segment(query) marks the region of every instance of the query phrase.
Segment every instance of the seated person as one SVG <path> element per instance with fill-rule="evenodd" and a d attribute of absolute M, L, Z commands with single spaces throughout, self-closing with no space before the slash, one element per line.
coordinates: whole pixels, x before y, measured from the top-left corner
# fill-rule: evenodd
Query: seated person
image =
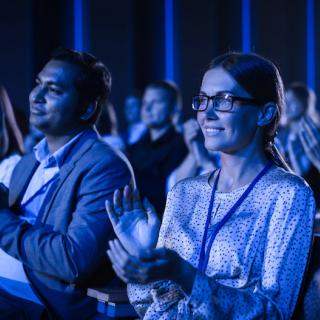
<path fill-rule="evenodd" d="M 316 202 L 318 210 L 320 207 L 320 191 L 319 187 L 320 183 L 320 173 L 315 164 L 314 157 L 310 156 L 309 147 L 303 142 L 307 140 L 302 137 L 308 135 L 310 125 L 317 128 L 316 122 L 318 117 L 314 117 L 315 103 L 315 94 L 308 88 L 304 84 L 296 82 L 291 84 L 286 91 L 286 98 L 285 111 L 287 122 L 287 137 L 284 141 L 284 151 L 288 158 L 291 166 L 296 173 L 304 177 L 311 187 L 315 195 Z M 306 143 L 309 145 L 316 146 L 316 144 L 311 139 Z"/>
<path fill-rule="evenodd" d="M 0 154 L 0 182 L 8 187 L 11 175 L 14 168 L 20 159 L 22 154 L 24 153 L 23 140 L 21 132 L 17 124 L 13 108 L 7 92 L 3 86 L 0 86 L 0 118 L 1 123 L 0 134 L 0 147 L 1 145 Z"/>
<path fill-rule="evenodd" d="M 148 85 L 145 90 L 142 101 L 142 107 L 141 112 L 142 120 L 148 129 L 148 132 L 135 144 L 128 147 L 128 157 L 131 163 L 135 173 L 138 187 L 142 195 L 147 197 L 161 215 L 164 209 L 166 198 L 166 181 L 171 172 L 182 162 L 187 153 L 187 149 L 184 143 L 182 135 L 176 132 L 172 123 L 172 116 L 175 111 L 176 105 L 178 103 L 180 94 L 177 87 L 170 83 L 165 81 L 158 81 Z"/>
<path fill-rule="evenodd" d="M 131 177 L 125 163 L 104 143 L 99 139 L 96 132 L 92 128 L 110 91 L 111 83 L 111 76 L 105 65 L 91 55 L 61 48 L 53 54 L 51 59 L 38 74 L 35 87 L 30 94 L 30 123 L 44 134 L 45 138 L 36 145 L 32 153 L 22 158 L 15 168 L 11 178 L 8 196 L 3 186 L 0 190 L 0 246 L 1 250 L 0 265 L 0 315 L 6 315 L 8 319 L 15 319 L 18 311 L 32 319 L 40 318 L 39 309 L 44 310 L 53 319 L 90 319 L 96 315 L 96 302 L 86 296 L 86 287 L 103 285 L 114 280 L 114 274 L 104 253 L 109 238 L 113 236 L 112 228 L 104 207 L 105 199 L 111 199 L 113 192 L 130 182 Z M 30 315 L 30 310 L 37 311 L 37 315 Z"/>
<path fill-rule="evenodd" d="M 293 315 L 306 267 L 311 245 L 315 210 L 315 204 L 312 191 L 302 178 L 286 170 L 287 166 L 274 148 L 274 139 L 283 105 L 284 96 L 282 81 L 278 70 L 272 62 L 258 55 L 231 52 L 218 57 L 211 63 L 203 78 L 199 94 L 193 98 L 193 108 L 197 113 L 197 119 L 204 137 L 206 150 L 221 152 L 221 167 L 207 174 L 183 180 L 176 184 L 169 194 L 160 230 L 160 222 L 149 201 L 141 202 L 137 190 L 126 187 L 123 192 L 115 192 L 113 203 L 107 201 L 107 210 L 119 240 L 111 242 L 108 254 L 118 275 L 128 283 L 129 299 L 144 320 L 163 319 L 290 319 Z"/>
<path fill-rule="evenodd" d="M 141 95 L 137 92 L 133 92 L 126 97 L 124 105 L 124 114 L 126 122 L 126 130 L 121 133 L 121 135 L 127 147 L 128 146 L 137 143 L 144 134 L 146 133 L 147 129 L 145 125 L 141 120 L 141 110 L 142 102 Z"/>

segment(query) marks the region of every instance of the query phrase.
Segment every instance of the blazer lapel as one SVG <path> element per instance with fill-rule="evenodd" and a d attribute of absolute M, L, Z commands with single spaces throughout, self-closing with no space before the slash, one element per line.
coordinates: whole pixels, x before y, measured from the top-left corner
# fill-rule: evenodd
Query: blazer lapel
<path fill-rule="evenodd" d="M 20 203 L 24 194 L 33 175 L 39 165 L 39 163 L 36 159 L 33 154 L 25 156 L 18 164 L 13 173 L 13 177 L 10 182 L 9 191 L 9 207 L 17 207 Z"/>
<path fill-rule="evenodd" d="M 51 197 L 46 204 L 45 202 L 40 211 L 42 215 L 39 220 L 43 223 L 45 222 L 52 207 L 54 202 L 54 200 L 59 191 L 66 181 L 68 177 L 76 165 L 77 161 L 91 148 L 93 144 L 98 139 L 95 137 L 88 137 L 86 136 L 81 138 L 79 142 L 73 147 L 73 151 L 66 160 L 60 170 L 60 175 L 59 180 L 55 187 L 54 192 L 50 193 Z"/>

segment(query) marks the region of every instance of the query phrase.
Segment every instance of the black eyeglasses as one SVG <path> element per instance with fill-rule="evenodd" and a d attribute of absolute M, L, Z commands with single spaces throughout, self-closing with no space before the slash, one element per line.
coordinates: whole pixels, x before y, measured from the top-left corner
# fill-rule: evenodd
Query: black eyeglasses
<path fill-rule="evenodd" d="M 233 102 L 236 101 L 244 102 L 253 105 L 259 105 L 262 103 L 255 99 L 233 96 L 227 93 L 224 93 L 213 96 L 209 96 L 203 94 L 194 96 L 192 102 L 192 106 L 193 110 L 198 111 L 204 111 L 208 108 L 209 102 L 209 100 L 212 100 L 214 110 L 219 111 L 228 112 L 232 111 L 233 107 Z"/>

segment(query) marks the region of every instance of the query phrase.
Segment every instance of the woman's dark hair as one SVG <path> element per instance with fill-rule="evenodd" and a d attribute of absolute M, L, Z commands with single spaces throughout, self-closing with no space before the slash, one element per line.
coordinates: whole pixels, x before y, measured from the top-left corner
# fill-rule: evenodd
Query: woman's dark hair
<path fill-rule="evenodd" d="M 3 86 L 0 86 L 0 96 L 1 126 L 2 130 L 0 130 L 0 160 L 5 158 L 14 153 L 22 154 L 24 153 L 23 138 L 20 130 L 17 124 L 14 113 L 12 105 L 6 90 Z"/>
<path fill-rule="evenodd" d="M 209 66 L 209 70 L 214 68 L 221 67 L 231 75 L 237 82 L 244 89 L 255 99 L 262 105 L 271 102 L 275 104 L 277 109 L 276 115 L 271 123 L 264 127 L 263 141 L 264 145 L 264 149 L 267 157 L 275 162 L 279 166 L 283 167 L 289 171 L 289 168 L 285 161 L 275 146 L 274 141 L 284 104 L 284 89 L 282 80 L 278 68 L 270 61 L 256 54 L 248 53 L 231 52 L 220 56 L 213 60 Z"/>
<path fill-rule="evenodd" d="M 111 75 L 107 67 L 100 61 L 97 58 L 90 54 L 65 48 L 57 48 L 52 54 L 51 59 L 55 60 L 68 62 L 79 67 L 80 73 L 75 82 L 75 85 L 82 99 L 82 106 L 83 110 L 78 111 L 83 112 L 88 105 L 93 102 L 97 103 L 97 109 L 93 116 L 87 121 L 89 125 L 94 124 L 100 114 L 103 105 L 109 97 L 111 90 Z"/>

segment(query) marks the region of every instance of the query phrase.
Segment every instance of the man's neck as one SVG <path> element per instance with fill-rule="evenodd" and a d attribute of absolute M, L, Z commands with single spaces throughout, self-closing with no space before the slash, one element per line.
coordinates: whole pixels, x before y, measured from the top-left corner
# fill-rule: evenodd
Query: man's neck
<path fill-rule="evenodd" d="M 157 140 L 162 136 L 171 128 L 171 124 L 169 124 L 164 127 L 158 128 L 149 128 L 150 135 L 151 139 L 151 141 L 155 141 Z"/>
<path fill-rule="evenodd" d="M 78 134 L 85 129 L 83 128 L 79 128 L 74 130 L 69 132 L 69 133 L 64 135 L 58 136 L 47 134 L 45 135 L 47 139 L 48 145 L 48 147 L 51 155 L 52 154 L 56 152 L 56 151 L 62 147 L 72 139 Z"/>

